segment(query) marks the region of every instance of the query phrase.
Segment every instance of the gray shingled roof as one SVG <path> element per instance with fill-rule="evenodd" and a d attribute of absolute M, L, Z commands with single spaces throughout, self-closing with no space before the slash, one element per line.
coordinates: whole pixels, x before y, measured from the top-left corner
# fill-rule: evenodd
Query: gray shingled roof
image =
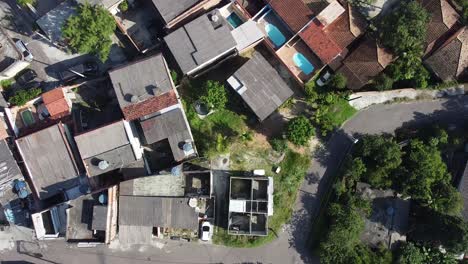
<path fill-rule="evenodd" d="M 232 77 L 246 89 L 240 96 L 252 110 L 258 118 L 262 121 L 270 115 L 290 97 L 293 95 L 293 92 L 278 73 L 260 53 L 256 52 L 253 57 L 237 70 Z"/>
<path fill-rule="evenodd" d="M 168 139 L 175 161 L 182 161 L 185 157 L 184 151 L 178 145 L 187 140 L 193 141 L 188 125 L 184 118 L 182 110 L 183 109 L 178 108 L 162 114 L 140 122 L 141 124 L 147 144 L 158 142 L 164 139 Z"/>
<path fill-rule="evenodd" d="M 120 107 L 123 108 L 134 103 L 130 100 L 132 96 L 136 96 L 137 101 L 141 102 L 155 96 L 163 94 L 172 90 L 172 84 L 162 54 L 158 54 L 153 56 L 125 65 L 109 71 L 109 75 L 113 85 Z"/>
<path fill-rule="evenodd" d="M 198 214 L 193 208 L 189 207 L 188 202 L 189 198 L 177 198 L 155 197 L 133 196 L 119 196 L 119 225 L 134 226 L 168 227 L 177 228 L 190 229 L 194 230 L 198 229 Z"/>
<path fill-rule="evenodd" d="M 119 169 L 126 167 L 136 160 L 131 144 L 127 144 L 115 149 L 99 154 L 83 160 L 86 166 L 89 176 L 94 176 L 102 174 L 111 171 Z M 98 166 L 100 161 L 104 160 L 108 162 L 109 166 L 106 170 L 101 170 Z"/>
<path fill-rule="evenodd" d="M 61 189 L 69 189 L 75 186 L 79 185 L 79 172 L 77 168 L 66 138 L 59 127 L 63 124 L 57 124 L 21 138 L 17 139 L 16 142 L 30 175 L 30 178 L 40 199 L 46 199 L 56 194 L 60 193 Z"/>
<path fill-rule="evenodd" d="M 211 21 L 209 17 L 212 17 L 212 14 L 207 14 L 199 17 L 165 37 L 166 43 L 176 60 L 183 73 L 186 74 L 205 63 L 228 51 L 235 49 L 236 43 L 230 31 L 229 27 L 220 15 L 217 15 L 219 20 L 216 27 Z"/>
<path fill-rule="evenodd" d="M 170 0 L 152 0 L 156 8 L 166 23 L 166 24 L 199 2 L 199 0 L 176 0 L 178 1 Z"/>

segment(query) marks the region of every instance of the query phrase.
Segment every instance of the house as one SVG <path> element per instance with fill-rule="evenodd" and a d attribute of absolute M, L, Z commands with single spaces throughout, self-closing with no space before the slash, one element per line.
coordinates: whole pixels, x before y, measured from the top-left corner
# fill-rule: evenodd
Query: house
<path fill-rule="evenodd" d="M 377 248 L 382 245 L 389 249 L 394 249 L 400 241 L 406 241 L 406 235 L 409 230 L 409 219 L 410 201 L 407 199 L 403 199 L 392 190 L 379 190 L 371 189 L 370 185 L 365 183 L 357 183 L 357 191 L 361 197 L 371 202 L 372 208 L 371 215 L 365 219 L 365 227 L 361 237 L 362 241 L 373 248 Z"/>
<path fill-rule="evenodd" d="M 260 53 L 256 52 L 252 56 L 252 58 L 239 68 L 227 81 L 230 85 L 241 97 L 258 118 L 261 122 L 269 116 L 289 98 L 293 95 L 293 92 L 277 72 Z"/>
<path fill-rule="evenodd" d="M 314 18 L 314 14 L 312 10 L 301 0 L 268 0 L 267 2 L 270 7 L 278 14 L 287 25 L 294 34 L 299 32 L 302 28 Z"/>
<path fill-rule="evenodd" d="M 73 189 L 80 187 L 80 172 L 77 166 L 70 143 L 70 139 L 68 137 L 70 133 L 66 125 L 59 123 L 20 138 L 16 139 L 16 146 L 23 160 L 29 179 L 32 184 L 31 188 L 36 197 L 42 200 L 58 195 L 73 196 Z"/>
<path fill-rule="evenodd" d="M 108 72 L 117 97 L 120 107 L 125 118 L 128 121 L 136 120 L 157 112 L 166 111 L 178 105 L 178 96 L 176 92 L 168 70 L 167 65 L 162 54 L 157 54 L 111 70 Z"/>
<path fill-rule="evenodd" d="M 167 45 L 173 55 L 183 74 L 192 75 L 225 58 L 237 54 L 236 46 L 237 44 L 226 21 L 215 11 L 201 16 L 173 32 L 164 38 Z"/>
<path fill-rule="evenodd" d="M 2 167 L 0 173 L 0 206 L 4 206 L 11 201 L 20 197 L 20 194 L 13 191 L 15 181 L 24 181 L 23 176 L 14 156 L 11 151 L 8 142 L 4 139 L 0 139 L 0 163 Z M 20 198 L 25 198 L 24 196 Z"/>
<path fill-rule="evenodd" d="M 171 29 L 181 25 L 185 22 L 196 16 L 204 13 L 221 2 L 220 0 L 180 0 L 176 1 L 158 0 L 152 0 L 153 3 L 158 12 L 159 17 L 161 18 L 167 28 Z"/>
<path fill-rule="evenodd" d="M 120 107 L 126 120 L 133 126 L 140 128 L 140 139 L 146 150 L 144 155 L 147 155 L 145 162 L 148 169 L 148 173 L 169 167 L 175 164 L 197 156 L 196 149 L 193 142 L 193 137 L 186 116 L 171 78 L 164 58 L 161 53 L 112 70 L 109 73 Z"/>
<path fill-rule="evenodd" d="M 462 174 L 458 185 L 458 189 L 463 199 L 464 204 L 462 212 L 462 216 L 465 221 L 467 221 L 468 219 L 468 155 L 464 155 L 467 157 L 465 163 L 465 167 Z"/>
<path fill-rule="evenodd" d="M 198 237 L 199 221 L 203 219 L 212 221 L 214 216 L 214 201 L 211 188 L 212 176 L 210 170 L 190 171 L 184 171 L 181 164 L 165 174 L 152 175 L 121 182 L 119 194 L 119 217 L 118 221 L 119 227 L 119 242 L 126 244 L 143 244 L 150 243 L 153 237 L 168 237 L 175 233 L 180 236 L 190 239 Z"/>
<path fill-rule="evenodd" d="M 345 76 L 347 80 L 347 87 L 353 90 L 357 90 L 365 86 L 368 82 L 379 74 L 394 60 L 394 56 L 389 51 L 383 47 L 374 39 L 367 36 L 354 51 L 353 51 L 343 60 L 342 65 L 337 71 Z"/>
<path fill-rule="evenodd" d="M 468 30 L 466 26 L 459 30 L 427 58 L 423 62 L 441 81 L 468 80 Z"/>
<path fill-rule="evenodd" d="M 97 176 L 118 170 L 126 167 L 137 160 L 142 158 L 142 151 L 138 136 L 134 134 L 135 128 L 132 128 L 129 122 L 121 120 L 78 135 L 74 137 L 76 144 L 89 178 L 92 190 L 97 190 L 109 187 Z M 120 180 L 117 177 L 116 181 Z"/>
<path fill-rule="evenodd" d="M 273 177 L 234 177 L 230 177 L 229 201 L 228 234 L 235 235 L 264 236 L 268 235 L 268 216 L 273 215 Z"/>
<path fill-rule="evenodd" d="M 44 105 L 47 110 L 50 119 L 59 119 L 63 117 L 71 114 L 72 103 L 69 97 L 71 96 L 67 94 L 67 89 L 60 87 L 49 91 L 42 94 L 42 100 Z"/>
<path fill-rule="evenodd" d="M 39 27 L 45 34 L 53 43 L 62 43 L 62 29 L 66 22 L 69 17 L 76 14 L 76 9 L 78 5 L 74 0 L 65 0 L 37 20 L 36 19 L 36 23 Z"/>
<path fill-rule="evenodd" d="M 429 23 L 427 25 L 427 30 L 425 44 L 425 50 L 424 54 L 426 55 L 430 54 L 434 51 L 450 37 L 455 31 L 461 27 L 461 23 L 459 21 L 460 17 L 455 9 L 451 5 L 447 0 L 419 0 L 424 9 L 429 13 L 430 17 Z"/>

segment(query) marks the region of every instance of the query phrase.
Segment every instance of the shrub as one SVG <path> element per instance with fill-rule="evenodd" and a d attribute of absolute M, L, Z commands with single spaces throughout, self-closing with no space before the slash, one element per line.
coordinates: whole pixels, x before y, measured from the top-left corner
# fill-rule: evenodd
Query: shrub
<path fill-rule="evenodd" d="M 21 90 L 15 93 L 15 95 L 9 98 L 9 103 L 10 103 L 17 106 L 22 106 L 26 104 L 29 101 L 37 97 L 42 93 L 41 89 L 37 88 L 33 89 L 27 90 Z"/>
<path fill-rule="evenodd" d="M 287 141 L 283 139 L 274 138 L 276 139 L 272 139 L 270 143 L 273 149 L 274 150 L 278 152 L 285 152 L 288 148 Z"/>
<path fill-rule="evenodd" d="M 346 78 L 343 74 L 339 73 L 336 73 L 331 79 L 329 83 L 329 86 L 334 88 L 339 89 L 341 90 L 346 88 L 347 83 L 347 79 Z"/>
<path fill-rule="evenodd" d="M 316 90 L 316 84 L 314 80 L 311 80 L 305 84 L 305 91 L 307 98 L 307 99 L 310 103 L 314 103 L 319 97 L 319 95 L 317 91 Z"/>
<path fill-rule="evenodd" d="M 125 0 L 119 4 L 118 8 L 123 12 L 127 11 L 129 7 L 128 4 L 127 0 Z"/>
<path fill-rule="evenodd" d="M 4 90 L 8 89 L 9 88 L 10 88 L 13 83 L 13 80 L 11 79 L 8 79 L 0 81 L 0 85 L 3 89 Z"/>
<path fill-rule="evenodd" d="M 380 75 L 376 77 L 375 82 L 374 88 L 379 91 L 389 90 L 392 89 L 394 81 L 394 80 L 387 75 L 385 74 L 380 74 Z"/>
<path fill-rule="evenodd" d="M 170 72 L 171 78 L 175 85 L 178 85 L 179 83 L 178 74 L 175 70 L 171 70 Z"/>
<path fill-rule="evenodd" d="M 225 86 L 216 81 L 209 80 L 204 84 L 203 91 L 204 94 L 200 97 L 200 100 L 206 104 L 210 109 L 214 109 L 219 110 L 224 108 L 227 102 L 227 98 Z"/>
<path fill-rule="evenodd" d="M 293 119 L 288 123 L 287 132 L 287 136 L 290 141 L 296 145 L 305 145 L 308 141 L 315 133 L 314 129 L 310 121 L 304 116 L 300 116 Z"/>

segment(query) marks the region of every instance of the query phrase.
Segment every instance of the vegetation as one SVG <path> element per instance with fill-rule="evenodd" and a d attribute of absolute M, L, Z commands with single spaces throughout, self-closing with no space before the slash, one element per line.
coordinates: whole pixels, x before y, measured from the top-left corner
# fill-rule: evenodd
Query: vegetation
<path fill-rule="evenodd" d="M 374 79 L 374 88 L 379 91 L 390 90 L 392 89 L 394 82 L 394 80 L 386 74 L 384 73 L 383 73 L 379 75 Z"/>
<path fill-rule="evenodd" d="M 336 73 L 338 74 L 334 74 L 332 78 L 330 80 L 328 84 L 330 86 L 337 89 L 341 90 L 345 89 L 347 84 L 347 80 L 345 76 L 341 73 Z"/>
<path fill-rule="evenodd" d="M 4 90 L 6 90 L 10 88 L 13 83 L 13 79 L 7 79 L 0 81 L 0 87 Z"/>
<path fill-rule="evenodd" d="M 280 174 L 274 176 L 274 208 L 280 208 L 279 210 L 275 210 L 274 214 L 268 219 L 269 231 L 268 236 L 262 237 L 236 236 L 228 235 L 226 230 L 218 229 L 213 238 L 213 242 L 217 244 L 221 244 L 234 247 L 255 247 L 270 241 L 274 239 L 276 233 L 278 233 L 283 225 L 290 220 L 296 199 L 297 191 L 305 176 L 310 163 L 310 159 L 309 157 L 290 150 L 286 152 L 284 160 L 279 164 L 282 169 Z"/>
<path fill-rule="evenodd" d="M 281 153 L 285 152 L 288 148 L 288 144 L 286 140 L 284 139 L 274 138 L 276 139 L 272 139 L 270 143 L 272 147 L 272 149 L 276 151 Z"/>
<path fill-rule="evenodd" d="M 465 25 L 468 25 L 468 0 L 456 0 L 457 4 L 461 7 L 461 12 L 463 21 Z"/>
<path fill-rule="evenodd" d="M 310 139 L 315 133 L 314 129 L 308 118 L 304 116 L 299 116 L 289 121 L 287 128 L 287 137 L 289 141 L 296 145 L 301 145 L 303 146 L 307 144 L 307 143 Z"/>
<path fill-rule="evenodd" d="M 175 70 L 171 70 L 170 72 L 171 78 L 175 85 L 177 86 L 179 83 L 179 78 L 178 74 Z"/>
<path fill-rule="evenodd" d="M 77 14 L 70 17 L 62 28 L 62 36 L 68 43 L 75 52 L 93 54 L 98 56 L 102 62 L 107 60 L 110 52 L 112 43 L 111 36 L 116 28 L 115 20 L 109 12 L 104 8 L 98 5 L 92 7 L 88 2 L 83 5 L 80 5 L 77 11 Z"/>
<path fill-rule="evenodd" d="M 367 7 L 375 3 L 377 1 L 375 0 L 350 0 L 350 4 L 357 7 Z"/>
<path fill-rule="evenodd" d="M 30 5 L 34 5 L 36 2 L 36 0 L 17 0 L 17 3 L 22 6 L 27 6 L 28 4 Z"/>
<path fill-rule="evenodd" d="M 42 92 L 43 91 L 39 88 L 35 88 L 33 89 L 25 90 L 21 90 L 17 91 L 14 95 L 9 98 L 9 103 L 18 106 L 22 106 L 26 104 L 29 101 L 39 96 Z"/>
<path fill-rule="evenodd" d="M 216 81 L 208 80 L 210 81 L 205 82 L 202 89 L 203 93 L 203 94 L 200 98 L 200 100 L 206 104 L 209 108 L 215 110 L 219 110 L 224 109 L 227 102 L 227 96 L 225 86 L 220 83 Z"/>
<path fill-rule="evenodd" d="M 127 11 L 129 7 L 128 2 L 129 1 L 125 0 L 118 5 L 119 10 L 121 10 L 123 12 Z"/>
<path fill-rule="evenodd" d="M 458 263 L 451 254 L 444 254 L 440 252 L 437 248 L 433 248 L 414 244 L 415 243 L 409 242 L 401 245 L 399 256 L 397 262 L 400 264 L 423 264 L 430 263 L 449 264 L 453 264 Z"/>
<path fill-rule="evenodd" d="M 388 74 L 395 81 L 408 81 L 410 85 L 421 88 L 426 88 L 430 77 L 429 73 L 422 64 L 421 56 L 423 55 L 424 43 L 426 36 L 427 26 L 430 16 L 418 1 L 413 0 L 411 1 L 402 1 L 399 6 L 395 10 L 384 17 L 377 26 L 380 40 L 384 46 L 390 49 L 398 59 L 389 67 Z M 376 88 L 383 88 L 388 87 L 387 85 L 381 85 Z M 384 79 L 377 83 L 385 84 Z"/>

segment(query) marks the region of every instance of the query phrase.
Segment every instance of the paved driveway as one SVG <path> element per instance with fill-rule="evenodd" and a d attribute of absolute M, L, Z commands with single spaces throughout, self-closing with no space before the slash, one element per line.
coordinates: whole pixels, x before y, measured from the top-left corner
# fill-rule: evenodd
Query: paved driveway
<path fill-rule="evenodd" d="M 351 142 L 348 135 L 356 133 L 391 133 L 397 128 L 403 125 L 416 125 L 426 122 L 444 122 L 456 124 L 462 124 L 468 120 L 468 95 L 462 98 L 388 105 L 377 105 L 360 112 L 343 126 L 343 130 L 333 136 L 324 150 L 318 152 L 314 157 L 310 172 L 300 189 L 293 220 L 283 231 L 278 234 L 279 238 L 269 244 L 259 248 L 245 249 L 226 248 L 221 246 L 192 244 L 172 241 L 157 243 L 151 246 L 137 246 L 130 248 L 123 248 L 118 245 L 113 245 L 109 248 L 78 249 L 61 242 L 44 243 L 39 245 L 26 243 L 17 247 L 22 254 L 13 251 L 0 255 L 1 260 L 24 260 L 36 263 L 42 263 L 40 257 L 49 261 L 44 263 L 149 263 L 278 263 L 282 264 L 293 263 L 318 263 L 317 259 L 310 256 L 306 241 L 310 232 L 311 220 L 318 208 L 319 202 L 318 197 L 322 196 L 328 181 L 337 169 Z"/>

